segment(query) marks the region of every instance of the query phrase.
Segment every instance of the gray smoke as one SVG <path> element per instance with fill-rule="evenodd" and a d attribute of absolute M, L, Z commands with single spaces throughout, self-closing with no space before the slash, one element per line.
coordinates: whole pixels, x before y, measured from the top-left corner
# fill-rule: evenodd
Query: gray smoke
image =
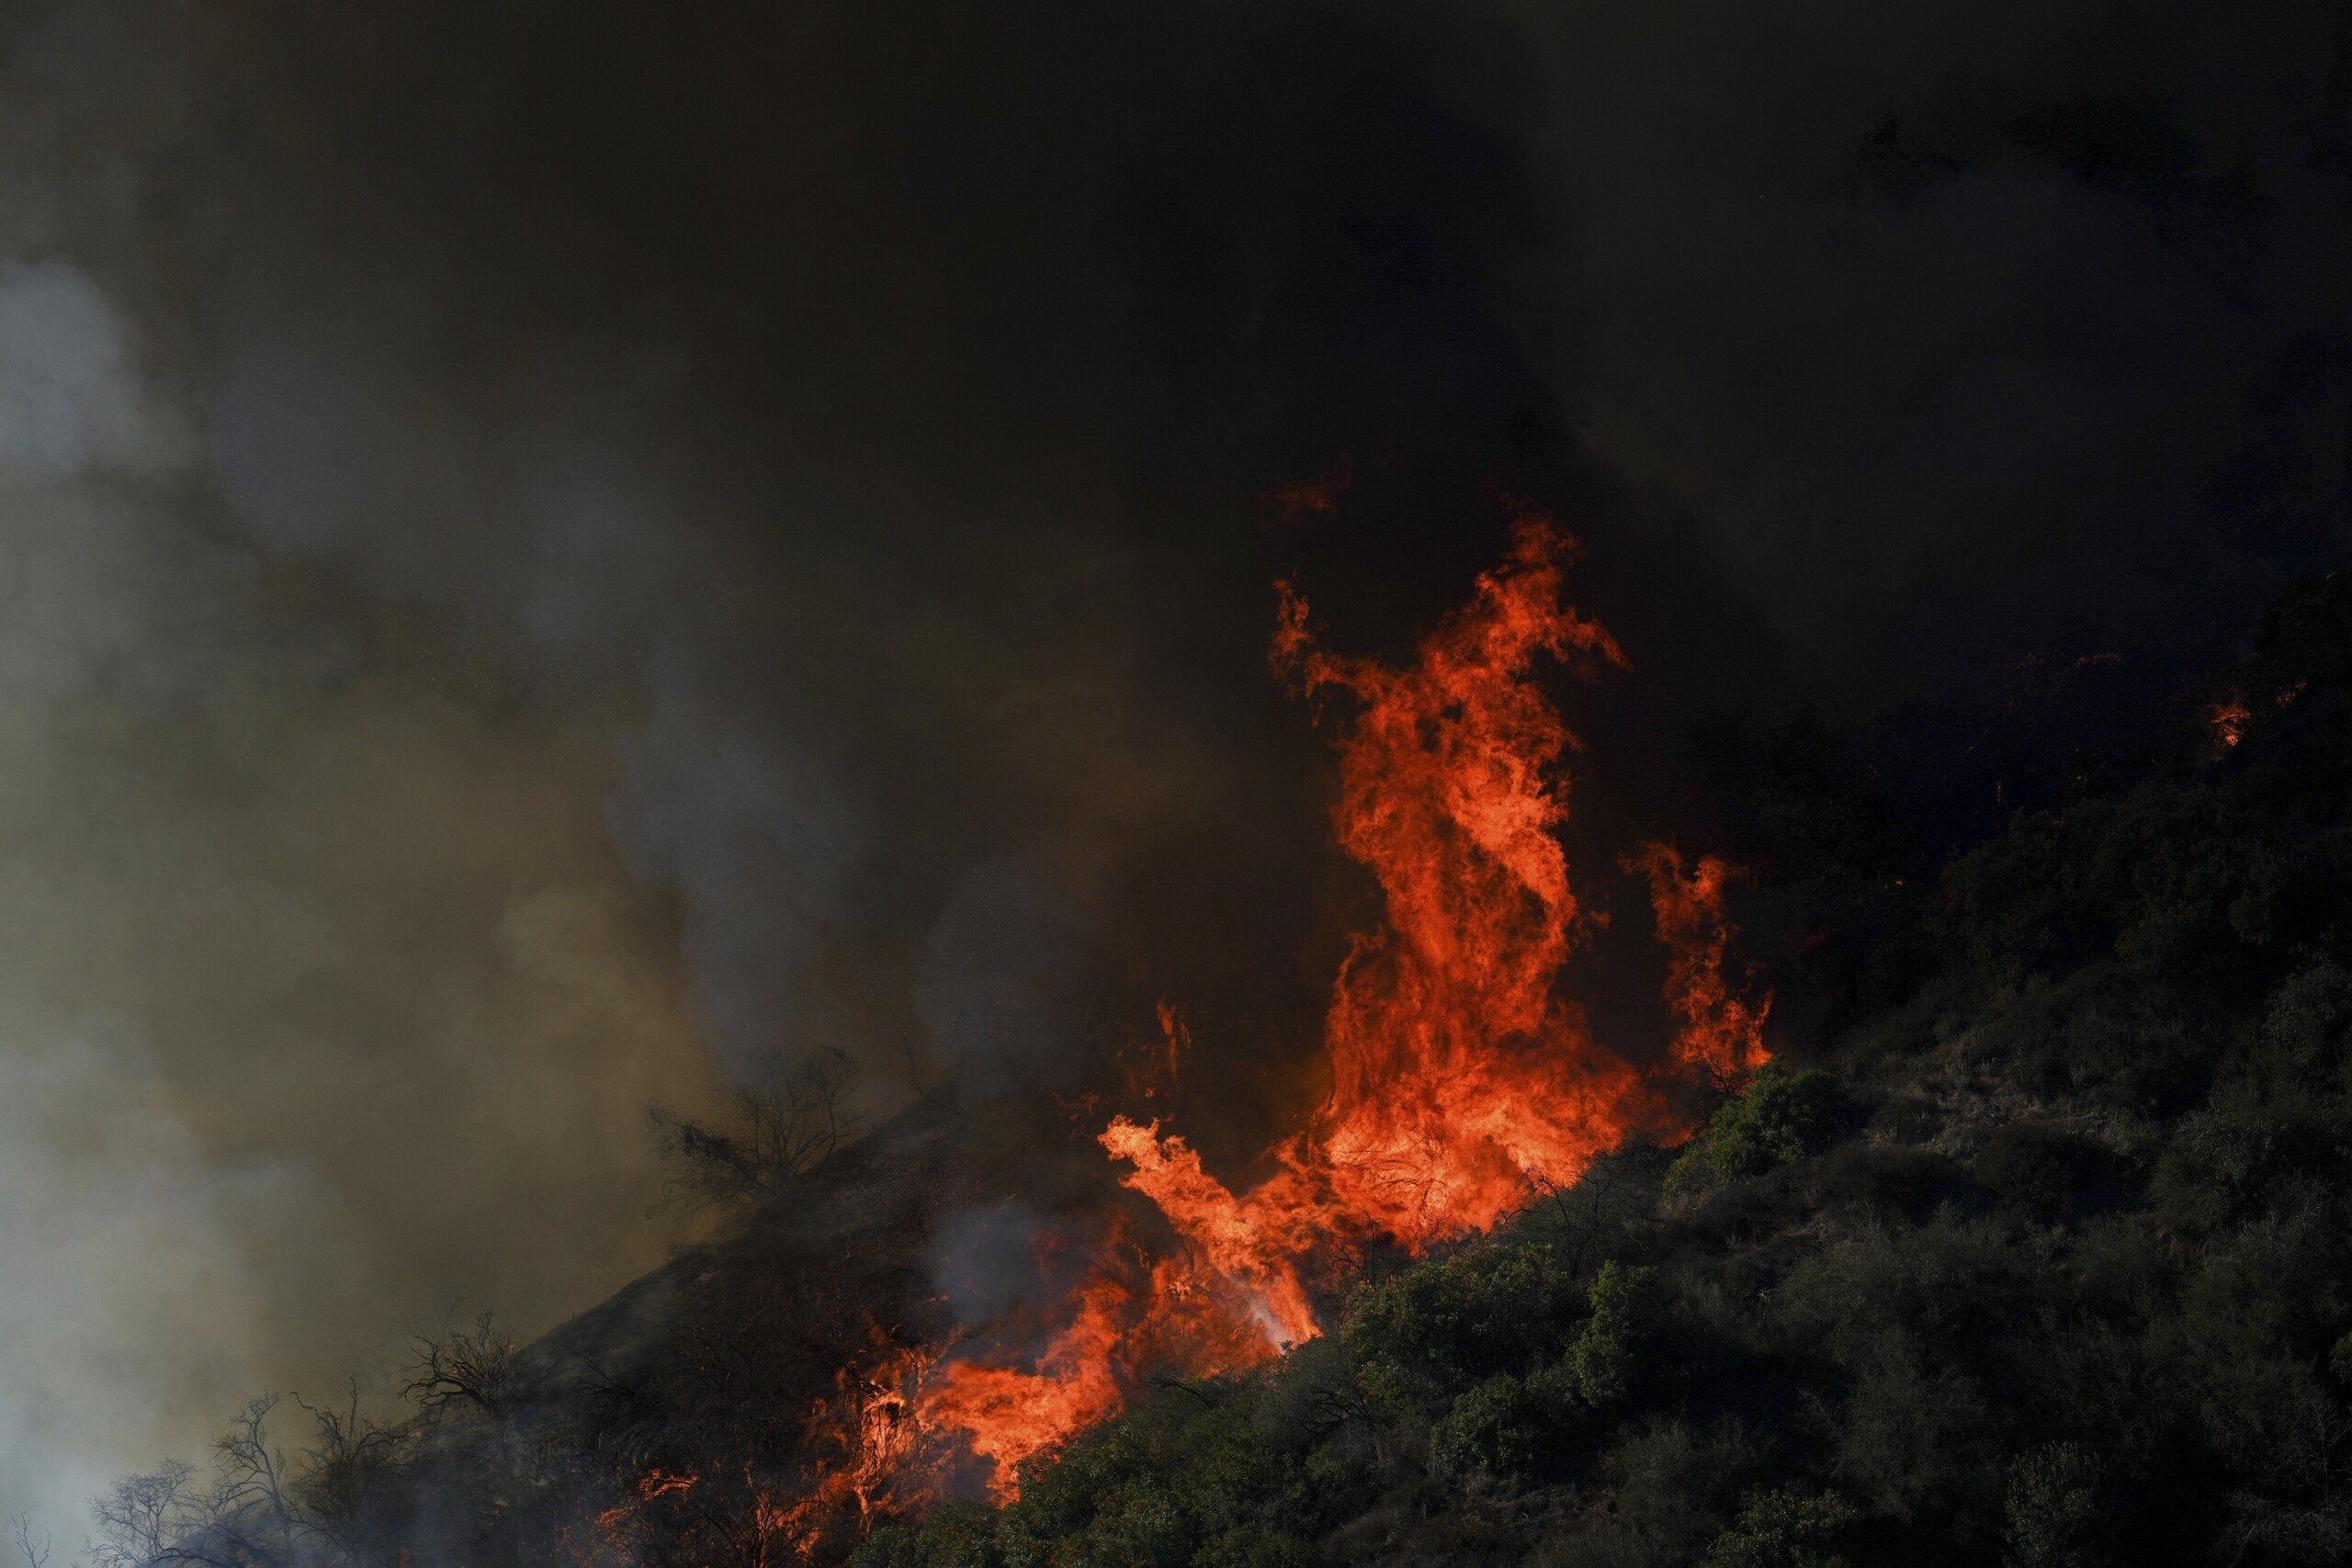
<path fill-rule="evenodd" d="M 2008 706 L 2020 661 L 2131 671 L 2113 713 L 2241 640 L 2264 592 L 2352 552 L 2350 211 L 2341 7 L 1345 4 L 685 8 L 581 3 L 58 0 L 0 18 L 0 1510 L 28 1508 L 70 1539 L 94 1481 L 198 1446 L 252 1389 L 333 1390 L 462 1299 L 532 1332 L 599 1298 L 672 1244 L 641 1107 L 709 1108 L 735 1072 L 781 1053 L 846 1051 L 876 1115 L 953 1070 L 989 1093 L 1079 1090 L 1172 998 L 1193 1032 L 1189 1133 L 1215 1165 L 1248 1157 L 1310 1090 L 1316 1021 L 1368 888 L 1327 849 L 1328 749 L 1264 670 L 1273 578 L 1295 579 L 1344 649 L 1395 656 L 1493 559 L 1504 534 L 1490 483 L 1559 507 L 1591 546 L 1577 588 L 1621 636 L 1635 671 L 1576 700 L 1580 799 L 1681 827 L 1699 723 L 1797 702 L 1943 760 Z M 1335 517 L 1281 520 L 1253 498 L 1350 455 L 1356 483 Z M 999 1213 L 943 1237 L 943 1279 L 1027 1227 Z"/>
<path fill-rule="evenodd" d="M 549 1322 L 661 1258 L 665 1234 L 643 1216 L 659 1186 L 640 1123 L 648 1099 L 695 1100 L 707 1061 L 680 1010 L 677 968 L 604 830 L 603 806 L 617 781 L 611 718 L 587 708 L 513 720 L 472 673 L 401 626 L 362 624 L 219 525 L 189 410 L 149 374 L 134 327 L 82 267 L 53 255 L 0 269 L 0 1240 L 13 1262 L 0 1293 L 0 1507 L 30 1512 L 69 1545 L 107 1475 L 200 1449 L 248 1392 L 268 1384 L 327 1394 L 464 1297 L 494 1301 L 524 1326 Z"/>

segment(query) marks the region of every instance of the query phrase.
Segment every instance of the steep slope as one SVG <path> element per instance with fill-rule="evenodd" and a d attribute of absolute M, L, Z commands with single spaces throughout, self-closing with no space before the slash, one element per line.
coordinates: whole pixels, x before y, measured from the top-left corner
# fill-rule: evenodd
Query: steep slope
<path fill-rule="evenodd" d="M 103 1533 L 114 1562 L 722 1565 L 854 1560 L 865 1568 L 1273 1568 L 1281 1564 L 1803 1565 L 2339 1562 L 2352 1556 L 2352 573 L 2300 586 L 2272 608 L 2255 656 L 2211 694 L 2185 749 L 2123 785 L 2091 769 L 2080 791 L 1919 879 L 1861 852 L 1782 853 L 1761 897 L 1795 915 L 1832 978 L 1781 1049 L 1679 1148 L 1634 1142 L 1479 1237 L 1422 1257 L 1371 1247 L 1334 1332 L 1226 1378 L 1133 1377 L 1128 1413 L 1029 1457 L 1003 1506 L 976 1502 L 987 1475 L 901 1464 L 927 1438 L 910 1391 L 961 1330 L 937 1269 L 941 1215 L 985 1211 L 1017 1190 L 1053 1213 L 1054 1147 L 1091 1142 L 1054 1111 L 925 1101 L 789 1185 L 744 1221 L 518 1352 L 485 1330 L 442 1346 L 412 1419 L 388 1428 L 323 1411 L 311 1448 L 288 1464 L 266 1437 L 266 1402 L 223 1444 L 217 1485 L 178 1470 L 126 1481 Z M 1816 832 L 1842 806 L 1781 813 Z"/>
<path fill-rule="evenodd" d="M 876 1533 L 857 1554 L 863 1568 L 1528 1562 L 1547 1565 L 1923 1563 L 2335 1562 L 2352 1555 L 2352 575 L 2301 586 L 2272 609 L 2256 656 L 2207 710 L 2206 756 L 2030 816 L 1955 861 L 1933 887 L 1901 892 L 1856 971 L 1913 977 L 1833 1036 L 1791 1043 L 1808 1066 L 1766 1068 L 1684 1149 L 1629 1148 L 1482 1241 L 1360 1286 L 1339 1332 L 1253 1375 L 1177 1389 L 1027 1470 L 1019 1501 Z"/>

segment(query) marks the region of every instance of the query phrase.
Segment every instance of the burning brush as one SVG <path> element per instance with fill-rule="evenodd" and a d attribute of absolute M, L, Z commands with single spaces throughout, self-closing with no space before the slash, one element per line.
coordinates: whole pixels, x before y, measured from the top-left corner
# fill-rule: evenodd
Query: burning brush
<path fill-rule="evenodd" d="M 1012 1355 L 1001 1337 L 933 1357 L 895 1346 L 810 1415 L 825 1459 L 798 1504 L 769 1509 L 779 1543 L 808 1557 L 834 1532 L 956 1494 L 977 1474 L 1000 1501 L 1017 1495 L 1022 1464 L 1121 1409 L 1145 1375 L 1211 1376 L 1256 1365 L 1325 1330 L 1314 1302 L 1368 1245 L 1416 1253 L 1492 1226 L 1538 1191 L 1563 1188 L 1634 1134 L 1679 1135 L 1679 1087 L 1735 1088 L 1767 1059 L 1761 1035 L 1770 999 L 1726 971 L 1725 863 L 1647 843 L 1623 863 L 1647 880 L 1657 937 L 1668 951 L 1666 1002 L 1677 1032 L 1663 1066 L 1642 1069 L 1593 1039 L 1580 1007 L 1557 994 L 1557 978 L 1588 927 L 1557 831 L 1569 814 L 1561 761 L 1577 742 L 1537 678 L 1548 663 L 1590 675 L 1625 661 L 1611 635 L 1562 600 L 1575 544 L 1544 513 L 1522 508 L 1508 560 L 1478 579 L 1472 600 L 1425 637 L 1408 669 L 1337 656 L 1317 646 L 1305 601 L 1284 584 L 1271 662 L 1298 694 L 1353 698 L 1354 715 L 1338 741 L 1342 787 L 1332 814 L 1339 844 L 1374 873 L 1385 900 L 1385 926 L 1356 936 L 1334 984 L 1324 1032 L 1332 1085 L 1308 1122 L 1270 1151 L 1271 1179 L 1238 1194 L 1210 1175 L 1185 1139 L 1161 1123 L 1114 1116 L 1098 1136 L 1130 1187 L 1163 1213 L 1179 1242 L 1171 1256 L 1154 1256 L 1114 1223 L 1073 1258 L 1069 1237 L 1041 1237 L 1065 1285 L 1048 1324 Z M 1171 1066 L 1189 1042 L 1174 1009 L 1161 1010 Z"/>
<path fill-rule="evenodd" d="M 1386 900 L 1386 929 L 1356 937 L 1336 982 L 1325 1029 L 1334 1083 L 1309 1122 L 1271 1152 L 1277 1174 L 1249 1193 L 1229 1192 L 1162 1123 L 1114 1118 L 1099 1140 L 1173 1225 L 1184 1249 L 1141 1276 L 1113 1249 L 1069 1299 L 1067 1325 L 1026 1368 L 956 1357 L 932 1368 L 915 1393 L 915 1418 L 991 1461 L 997 1495 L 1015 1494 L 1019 1461 L 1115 1411 L 1141 1365 L 1203 1376 L 1251 1365 L 1321 1332 L 1309 1289 L 1335 1259 L 1373 1240 L 1415 1251 L 1491 1226 L 1540 1188 L 1565 1186 L 1636 1131 L 1674 1131 L 1668 1086 L 1607 1051 L 1555 985 L 1584 923 L 1556 830 L 1569 811 L 1557 764 L 1577 741 L 1535 678 L 1543 660 L 1589 671 L 1625 661 L 1608 632 L 1562 602 L 1574 544 L 1546 515 L 1525 510 L 1507 564 L 1479 578 L 1472 601 L 1423 639 L 1414 665 L 1399 671 L 1330 654 L 1315 645 L 1305 601 L 1284 586 L 1272 662 L 1303 694 L 1346 693 L 1362 705 L 1340 745 L 1342 787 L 1333 816 L 1340 846 L 1374 873 Z M 1628 863 L 1648 876 L 1659 939 L 1671 950 L 1667 999 L 1679 1025 L 1671 1069 L 1719 1087 L 1741 1081 L 1766 1058 L 1760 1034 L 1770 1003 L 1725 976 L 1724 864 L 1650 843 Z"/>

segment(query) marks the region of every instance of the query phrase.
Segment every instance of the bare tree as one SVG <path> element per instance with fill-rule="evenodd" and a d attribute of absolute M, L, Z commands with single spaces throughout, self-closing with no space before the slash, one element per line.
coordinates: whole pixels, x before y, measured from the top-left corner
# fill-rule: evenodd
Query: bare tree
<path fill-rule="evenodd" d="M 789 1063 L 777 1061 L 734 1092 L 729 1121 L 724 1125 L 689 1117 L 657 1105 L 648 1111 L 664 1154 L 674 1168 L 672 1190 L 698 1203 L 760 1201 L 811 1170 L 865 1130 L 862 1120 L 847 1106 L 847 1092 L 854 1076 L 847 1057 L 838 1050 L 825 1050 Z"/>
<path fill-rule="evenodd" d="M 1535 1198 L 1547 1201 L 1567 1247 L 1567 1267 L 1572 1275 L 1582 1276 L 1590 1247 L 1614 1225 L 1623 1223 L 1629 1203 L 1638 1203 L 1633 1184 L 1628 1181 L 1622 1162 L 1605 1157 L 1589 1166 L 1576 1180 L 1565 1187 L 1539 1170 L 1527 1174 L 1529 1190 Z"/>
<path fill-rule="evenodd" d="M 98 1568 L 287 1568 L 295 1563 L 351 1563 L 363 1560 L 362 1531 L 371 1506 L 384 1502 L 386 1483 L 404 1456 L 402 1434 L 361 1417 L 356 1383 L 347 1410 L 321 1409 L 290 1396 L 318 1425 L 317 1440 L 292 1459 L 273 1440 L 267 1424 L 282 1400 L 266 1393 L 249 1401 L 212 1446 L 215 1465 L 209 1481 L 185 1461 L 169 1461 L 152 1472 L 122 1479 L 93 1506 L 96 1535 L 90 1551 Z M 499 1344 L 485 1316 L 477 1333 L 457 1335 L 455 1358 L 444 1349 L 443 1369 L 470 1377 L 481 1346 Z M 30 1568 L 45 1568 L 49 1541 L 33 1546 L 28 1525 L 17 1520 L 17 1543 Z"/>
<path fill-rule="evenodd" d="M 280 1401 L 267 1393 L 251 1399 L 214 1446 L 216 1469 L 209 1483 L 200 1483 L 194 1465 L 169 1460 L 153 1472 L 124 1478 L 93 1507 L 97 1534 L 92 1552 L 102 1568 L 158 1568 L 177 1563 L 202 1568 L 260 1568 L 294 1562 L 305 1527 L 289 1493 L 290 1472 L 283 1452 L 271 1442 L 266 1421 Z"/>
<path fill-rule="evenodd" d="M 401 1392 L 424 1410 L 438 1411 L 467 1404 L 492 1418 L 502 1417 L 510 1406 L 514 1375 L 514 1359 L 515 1346 L 496 1328 L 492 1314 L 486 1312 L 479 1316 L 472 1331 L 452 1330 L 444 1341 L 420 1336 L 417 1354 Z"/>
<path fill-rule="evenodd" d="M 381 1496 L 387 1480 L 405 1458 L 402 1434 L 361 1416 L 357 1383 L 352 1383 L 346 1408 L 314 1407 L 294 1396 L 317 1425 L 315 1440 L 305 1452 L 303 1471 L 296 1489 L 306 1526 L 330 1542 L 346 1560 L 359 1557 L 360 1535 L 372 1504 Z"/>
<path fill-rule="evenodd" d="M 246 1551 L 239 1555 L 291 1561 L 294 1551 L 295 1520 L 288 1502 L 287 1465 L 282 1452 L 272 1445 L 266 1430 L 267 1418 L 279 1402 L 277 1395 L 265 1393 L 251 1400 L 214 1445 L 219 1476 L 209 1503 L 217 1529 L 231 1532 Z"/>
<path fill-rule="evenodd" d="M 97 1535 L 91 1551 L 100 1568 L 155 1568 L 161 1564 L 206 1564 L 232 1568 L 233 1560 L 209 1549 L 215 1516 L 210 1495 L 197 1483 L 195 1467 L 184 1461 L 167 1460 L 154 1472 L 125 1477 L 94 1505 L 93 1515 Z"/>
<path fill-rule="evenodd" d="M 45 1531 L 37 1545 L 33 1540 L 31 1523 L 28 1516 L 14 1515 L 11 1519 L 13 1536 L 20 1552 L 26 1561 L 27 1568 L 46 1568 L 51 1547 L 51 1539 Z"/>

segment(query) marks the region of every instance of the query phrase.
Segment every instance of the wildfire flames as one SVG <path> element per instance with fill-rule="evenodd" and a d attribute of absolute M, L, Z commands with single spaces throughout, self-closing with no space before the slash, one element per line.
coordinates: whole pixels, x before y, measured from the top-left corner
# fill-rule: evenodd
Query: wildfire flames
<path fill-rule="evenodd" d="M 1748 998 L 1725 977 L 1724 964 L 1730 931 L 1723 917 L 1723 889 L 1738 873 L 1722 860 L 1706 856 L 1686 875 L 1680 857 L 1667 846 L 1652 843 L 1626 863 L 1648 876 L 1656 930 L 1671 954 L 1665 996 L 1680 1028 L 1672 1047 L 1678 1063 L 1719 1089 L 1729 1090 L 1744 1082 L 1765 1061 L 1761 1029 L 1770 1008 L 1769 993 Z"/>
<path fill-rule="evenodd" d="M 1250 1366 L 1322 1331 L 1313 1303 L 1320 1273 L 1371 1242 L 1419 1251 L 1491 1226 L 1541 1189 L 1566 1185 L 1636 1132 L 1675 1134 L 1675 1078 L 1732 1088 L 1761 1064 L 1768 998 L 1725 973 L 1724 863 L 1649 843 L 1623 864 L 1647 880 L 1657 934 L 1669 953 L 1665 1001 L 1678 1031 L 1666 1065 L 1645 1072 L 1593 1040 L 1580 1007 L 1557 993 L 1558 976 L 1593 919 L 1579 904 L 1557 831 L 1569 814 L 1562 761 L 1577 743 L 1537 679 L 1546 662 L 1589 674 L 1625 661 L 1608 632 L 1562 602 L 1574 542 L 1532 509 L 1517 516 L 1511 553 L 1397 670 L 1317 647 L 1304 599 L 1283 584 L 1272 665 L 1301 695 L 1352 698 L 1356 713 L 1339 744 L 1341 789 L 1332 814 L 1340 846 L 1373 872 L 1385 900 L 1385 927 L 1356 936 L 1334 984 L 1325 1028 L 1331 1087 L 1306 1125 L 1269 1152 L 1273 1176 L 1246 1193 L 1230 1191 L 1162 1122 L 1114 1117 L 1099 1140 L 1182 1239 L 1177 1256 L 1153 1258 L 1115 1231 L 1093 1252 L 1052 1329 L 1018 1360 L 951 1351 L 936 1363 L 908 1358 L 839 1424 L 850 1454 L 796 1514 L 820 1522 L 853 1496 L 863 1515 L 898 1471 L 900 1498 L 933 1486 L 951 1462 L 980 1461 L 999 1498 L 1015 1495 L 1021 1462 L 1116 1412 L 1144 1371 L 1204 1375 Z M 1170 1072 L 1190 1042 L 1173 1009 L 1161 1009 Z"/>
<path fill-rule="evenodd" d="M 2227 699 L 2208 705 L 2205 711 L 2206 722 L 2218 751 L 2225 751 L 2239 745 L 2244 739 L 2254 716 L 2251 709 L 2240 696 L 2233 695 Z"/>
<path fill-rule="evenodd" d="M 1599 1045 L 1555 981 L 1585 923 L 1556 831 L 1569 811 L 1559 764 L 1577 741 L 1534 677 L 1544 660 L 1584 670 L 1625 662 L 1613 638 L 1561 600 L 1572 541 L 1533 511 L 1520 515 L 1509 561 L 1478 580 L 1473 600 L 1422 641 L 1416 663 L 1397 671 L 1317 648 L 1304 599 L 1283 584 L 1272 664 L 1303 695 L 1351 695 L 1361 707 L 1340 746 L 1341 793 L 1333 813 L 1340 845 L 1374 872 L 1385 898 L 1386 928 L 1355 937 L 1335 986 L 1325 1031 L 1333 1084 L 1308 1124 L 1272 1152 L 1277 1174 L 1245 1195 L 1219 1184 L 1181 1136 L 1119 1116 L 1100 1135 L 1105 1150 L 1132 1168 L 1122 1180 L 1155 1202 L 1187 1245 L 1189 1257 L 1159 1265 L 1144 1295 L 1102 1274 L 1078 1291 L 1070 1321 L 1028 1371 L 951 1360 L 919 1394 L 918 1416 L 995 1461 L 994 1489 L 1012 1495 L 1018 1461 L 1112 1412 L 1147 1340 L 1181 1371 L 1209 1372 L 1248 1365 L 1320 1332 L 1308 1285 L 1316 1264 L 1373 1238 L 1414 1250 L 1492 1225 L 1542 1185 L 1566 1184 L 1637 1129 L 1667 1126 L 1665 1087 Z M 1758 1066 L 1767 999 L 1747 998 L 1725 975 L 1722 894 L 1732 870 L 1712 858 L 1689 870 L 1671 848 L 1648 844 L 1630 864 L 1648 876 L 1659 937 L 1671 950 L 1667 999 L 1679 1025 L 1674 1064 L 1724 1086 Z M 1162 1011 L 1173 1050 L 1182 1024 Z"/>

